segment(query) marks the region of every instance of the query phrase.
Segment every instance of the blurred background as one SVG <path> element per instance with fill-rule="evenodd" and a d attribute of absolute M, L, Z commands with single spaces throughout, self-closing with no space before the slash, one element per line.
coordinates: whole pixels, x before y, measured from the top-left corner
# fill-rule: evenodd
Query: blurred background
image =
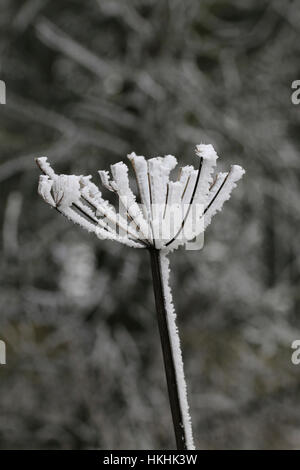
<path fill-rule="evenodd" d="M 0 0 L 0 78 L 7 83 L 6 105 L 0 105 L 1 268 L 0 297 L 0 338 L 7 343 L 7 364 L 0 366 L 0 449 L 172 449 L 174 442 L 147 253 L 96 239 L 63 219 L 37 196 L 38 171 L 33 158 L 46 154 L 59 172 L 92 174 L 98 184 L 97 169 L 106 169 L 132 151 L 147 157 L 172 153 L 181 164 L 195 164 L 194 144 L 212 143 L 220 155 L 219 168 L 226 170 L 232 162 L 246 167 L 247 173 L 232 198 L 206 232 L 204 249 L 199 252 L 180 250 L 171 255 L 173 292 L 181 335 L 196 446 L 201 449 L 300 449 L 300 368 L 291 363 L 291 341 L 300 339 L 299 302 L 300 263 L 298 246 L 300 222 L 299 189 L 300 108 L 291 103 L 291 83 L 300 78 L 299 55 L 300 8 L 297 2 L 277 0 L 199 0 L 94 0 L 90 1 Z"/>

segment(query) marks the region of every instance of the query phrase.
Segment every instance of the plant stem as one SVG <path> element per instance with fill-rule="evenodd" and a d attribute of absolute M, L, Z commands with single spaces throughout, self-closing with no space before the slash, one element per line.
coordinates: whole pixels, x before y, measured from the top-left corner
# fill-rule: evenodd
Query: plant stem
<path fill-rule="evenodd" d="M 166 301 L 164 281 L 162 274 L 161 257 L 160 251 L 155 249 L 150 249 L 151 266 L 158 323 L 167 382 L 170 406 L 171 410 L 175 435 L 177 447 L 178 450 L 182 450 L 193 449 L 191 429 L 191 425 L 189 421 L 189 417 L 184 418 L 184 410 L 188 415 L 188 406 L 187 404 L 185 390 L 180 394 L 178 375 L 181 374 L 181 380 L 185 386 L 182 360 L 180 355 L 179 365 L 175 362 L 174 343 L 170 334 L 170 319 L 168 320 L 168 310 L 166 305 Z M 190 434 L 190 438 L 187 440 L 187 427 L 189 427 Z M 179 342 L 178 338 L 178 346 L 180 349 Z M 185 404 L 185 410 L 182 409 Z"/>

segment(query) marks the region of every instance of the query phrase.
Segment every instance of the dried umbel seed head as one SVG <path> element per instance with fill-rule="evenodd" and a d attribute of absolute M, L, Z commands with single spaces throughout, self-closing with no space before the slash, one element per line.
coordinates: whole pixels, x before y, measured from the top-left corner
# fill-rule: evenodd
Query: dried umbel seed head
<path fill-rule="evenodd" d="M 203 232 L 216 212 L 222 209 L 224 202 L 229 199 L 231 192 L 245 171 L 236 164 L 226 173 L 213 174 L 218 156 L 212 146 L 201 144 L 196 147 L 196 154 L 199 160 L 197 169 L 191 165 L 181 168 L 176 182 L 169 177 L 175 168 L 178 160 L 172 155 L 147 159 L 132 152 L 128 157 L 134 170 L 140 195 L 141 205 L 137 200 L 129 185 L 128 168 L 122 161 L 111 166 L 111 177 L 108 171 L 99 171 L 103 186 L 117 195 L 119 202 L 118 212 L 104 197 L 98 187 L 92 183 L 91 176 L 57 175 L 44 157 L 37 159 L 37 163 L 43 173 L 40 178 L 38 192 L 46 202 L 75 223 L 96 234 L 99 238 L 115 240 L 132 247 L 149 249 L 158 320 L 177 447 L 182 450 L 194 450 L 194 446 L 182 357 L 171 291 L 169 285 L 169 269 L 168 252 L 188 242 Z"/>
<path fill-rule="evenodd" d="M 118 210 L 104 199 L 98 187 L 92 183 L 91 176 L 57 175 L 49 164 L 46 157 L 37 158 L 37 162 L 43 174 L 40 179 L 38 192 L 47 203 L 58 210 L 69 219 L 101 238 L 115 240 L 132 247 L 141 248 L 153 247 L 157 249 L 173 250 L 195 238 L 204 231 L 217 211 L 221 210 L 225 201 L 229 199 L 232 191 L 245 171 L 239 165 L 233 165 L 229 172 L 213 174 L 218 157 L 212 145 L 196 145 L 196 152 L 199 162 L 197 169 L 190 165 L 181 168 L 176 182 L 170 179 L 171 171 L 175 169 L 178 160 L 173 156 L 157 157 L 146 160 L 143 156 L 137 156 L 134 152 L 127 156 L 133 167 L 141 200 L 140 205 L 130 187 L 127 165 L 122 161 L 111 166 L 111 177 L 108 171 L 99 171 L 102 184 L 106 189 L 115 193 L 120 201 Z"/>

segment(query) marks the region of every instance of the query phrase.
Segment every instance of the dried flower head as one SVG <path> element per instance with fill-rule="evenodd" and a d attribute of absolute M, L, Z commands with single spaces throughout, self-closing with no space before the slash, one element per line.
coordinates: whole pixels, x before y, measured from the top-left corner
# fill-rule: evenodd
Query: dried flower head
<path fill-rule="evenodd" d="M 233 165 L 228 173 L 217 173 L 213 179 L 213 173 L 218 157 L 212 145 L 196 145 L 196 154 L 200 162 L 196 170 L 192 165 L 181 167 L 176 181 L 170 180 L 170 174 L 177 164 L 176 158 L 171 155 L 146 159 L 133 153 L 128 155 L 136 177 L 140 200 L 139 204 L 129 184 L 128 168 L 124 161 L 111 165 L 111 177 L 108 171 L 99 171 L 102 185 L 117 195 L 119 202 L 118 210 L 103 197 L 99 189 L 91 180 L 91 176 L 57 175 L 50 166 L 46 157 L 37 158 L 37 163 L 44 174 L 40 176 L 38 192 L 45 201 L 75 223 L 94 233 L 101 239 L 115 240 L 134 248 L 147 248 L 151 247 L 168 251 L 175 249 L 202 234 L 217 211 L 221 210 L 225 201 L 229 199 L 231 192 L 245 171 L 239 165 Z"/>

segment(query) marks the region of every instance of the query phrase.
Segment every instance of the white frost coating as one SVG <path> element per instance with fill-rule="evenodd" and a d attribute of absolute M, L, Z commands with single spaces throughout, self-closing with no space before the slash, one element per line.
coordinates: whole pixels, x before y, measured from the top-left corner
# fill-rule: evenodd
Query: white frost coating
<path fill-rule="evenodd" d="M 138 156 L 133 152 L 127 155 L 128 158 L 132 164 L 135 174 L 140 195 L 141 199 L 141 208 L 145 219 L 148 225 L 148 238 L 151 244 L 153 241 L 153 236 L 152 215 L 149 178 L 148 167 L 147 161 L 145 160 L 144 156 Z"/>
<path fill-rule="evenodd" d="M 53 207 L 55 207 L 55 203 L 51 193 L 52 185 L 53 185 L 53 181 L 49 179 L 49 176 L 45 175 L 40 175 L 39 179 L 38 192 L 38 193 L 45 201 L 46 202 Z"/>
<path fill-rule="evenodd" d="M 163 164 L 168 168 L 169 172 L 169 173 L 175 168 L 177 164 L 177 160 L 176 157 L 170 154 L 163 156 Z"/>
<path fill-rule="evenodd" d="M 110 176 L 108 171 L 104 170 L 99 170 L 99 174 L 101 179 L 101 181 L 104 187 L 110 191 L 114 192 L 115 190 L 115 189 L 112 184 L 110 180 Z"/>
<path fill-rule="evenodd" d="M 176 165 L 177 161 L 175 157 L 171 155 L 167 155 L 164 157 L 156 157 L 148 160 L 148 167 L 150 187 L 150 191 L 152 206 L 152 226 L 153 236 L 156 241 L 156 246 L 161 247 L 161 224 L 165 207 L 170 172 Z"/>
<path fill-rule="evenodd" d="M 179 394 L 180 407 L 182 412 L 184 432 L 185 433 L 187 448 L 189 450 L 195 450 L 193 439 L 191 420 L 187 398 L 187 388 L 185 379 L 182 355 L 178 330 L 176 323 L 176 318 L 171 291 L 169 284 L 169 277 L 170 271 L 169 264 L 169 260 L 165 252 L 161 250 L 160 257 L 160 261 L 162 280 L 164 295 L 165 305 L 167 313 L 167 318 L 168 328 L 171 344 L 173 359 L 175 367 L 176 378 Z"/>
<path fill-rule="evenodd" d="M 68 207 L 75 203 L 79 200 L 81 195 L 80 192 L 80 188 L 79 177 L 74 175 L 57 175 L 53 181 L 52 191 L 55 204 L 60 207 Z"/>
<path fill-rule="evenodd" d="M 128 168 L 123 162 L 119 162 L 111 166 L 111 172 L 113 176 L 115 182 L 117 186 L 117 190 L 121 192 L 123 194 L 129 196 L 127 197 L 132 197 L 132 193 L 129 186 L 128 172 Z"/>
<path fill-rule="evenodd" d="M 112 229 L 109 226 L 104 218 L 100 218 L 96 217 L 96 215 L 93 209 L 86 204 L 79 200 L 76 204 L 76 205 L 81 211 L 92 219 L 93 219 L 95 224 L 98 224 L 103 228 L 111 232 Z"/>
<path fill-rule="evenodd" d="M 196 145 L 196 154 L 200 159 L 199 170 L 190 165 L 181 168 L 177 181 L 169 181 L 171 172 L 177 164 L 176 158 L 171 155 L 146 159 L 133 153 L 127 155 L 134 168 L 141 197 L 142 207 L 137 203 L 136 197 L 129 185 L 128 168 L 122 161 L 111 166 L 112 180 L 108 171 L 99 171 L 103 185 L 118 196 L 120 213 L 117 213 L 116 208 L 102 197 L 100 190 L 91 180 L 91 176 L 56 175 L 44 156 L 36 160 L 44 175 L 40 179 L 38 191 L 41 196 L 49 205 L 62 209 L 70 208 L 75 209 L 79 204 L 83 216 L 88 222 L 92 222 L 111 235 L 123 238 L 130 242 L 172 251 L 201 233 L 207 226 L 216 212 L 220 210 L 244 171 L 240 166 L 233 166 L 229 173 L 219 173 L 213 178 L 213 171 L 218 157 L 212 145 Z M 85 225 L 86 230 L 91 227 Z"/>
<path fill-rule="evenodd" d="M 163 171 L 163 167 L 162 163 L 163 161 L 161 157 L 156 157 L 148 160 L 148 167 L 150 184 L 151 192 L 151 201 L 153 205 L 159 204 L 163 202 L 163 190 L 164 192 L 163 185 L 164 178 Z"/>
<path fill-rule="evenodd" d="M 244 172 L 240 166 L 234 165 L 231 169 L 230 173 L 219 173 L 213 183 L 212 173 L 218 157 L 212 146 L 203 144 L 196 147 L 196 154 L 202 159 L 202 163 L 198 183 L 193 200 L 193 205 L 184 218 L 184 238 L 180 232 L 180 236 L 167 246 L 168 250 L 172 251 L 203 232 L 209 224 L 213 216 L 217 211 L 221 210 L 225 201 L 229 199 L 232 191 L 236 186 L 236 182 L 240 179 Z M 183 197 L 183 203 L 188 204 L 194 191 L 198 171 L 195 170 L 191 172 Z M 197 214 L 196 221 L 193 214 Z M 204 211 L 204 215 L 200 214 Z"/>
<path fill-rule="evenodd" d="M 168 205 L 171 206 L 174 204 L 181 204 L 182 200 L 183 184 L 179 181 L 174 182 L 172 181 L 168 183 Z"/>
<path fill-rule="evenodd" d="M 182 223 L 183 217 L 184 208 L 182 204 L 182 196 L 184 185 L 179 181 L 174 182 L 170 181 L 168 184 L 168 192 L 167 203 L 164 212 L 162 222 L 162 239 L 165 243 L 176 235 Z"/>
<path fill-rule="evenodd" d="M 67 207 L 60 207 L 59 210 L 65 217 L 74 223 L 78 225 L 79 225 L 86 230 L 91 233 L 96 233 L 96 230 L 97 226 L 92 223 L 88 221 L 83 217 L 81 216 L 70 207 L 66 206 Z"/>
<path fill-rule="evenodd" d="M 136 197 L 130 188 L 129 184 L 128 173 L 128 168 L 122 161 L 111 166 L 111 170 L 114 180 L 115 187 L 120 200 L 128 214 L 135 224 L 137 228 L 137 231 L 141 234 L 141 238 L 144 239 L 149 240 L 149 226 L 143 215 L 143 214 L 137 202 L 136 201 Z"/>
<path fill-rule="evenodd" d="M 212 145 L 206 145 L 202 144 L 196 146 L 196 155 L 202 159 L 202 164 L 199 178 L 194 198 L 194 203 L 204 206 L 209 188 L 212 181 L 212 176 L 218 155 L 216 153 Z"/>
<path fill-rule="evenodd" d="M 183 185 L 183 192 L 182 196 L 183 198 L 184 194 L 189 179 L 191 174 L 194 169 L 194 167 L 190 165 L 180 168 L 180 173 L 178 181 Z"/>
<path fill-rule="evenodd" d="M 150 190 L 150 194 L 152 206 L 151 205 L 152 210 L 151 214 L 152 222 L 152 226 L 153 238 L 154 238 L 156 247 L 160 247 L 159 222 L 161 220 L 162 206 L 165 200 L 163 194 L 164 190 L 162 189 L 164 186 L 164 169 L 162 163 L 163 161 L 161 157 L 156 157 L 148 160 L 148 167 Z M 166 190 L 166 184 L 165 186 L 165 192 Z"/>
<path fill-rule="evenodd" d="M 245 172 L 243 168 L 238 165 L 233 165 L 225 179 L 225 181 L 222 186 L 215 198 L 207 210 L 204 217 L 204 226 L 205 230 L 210 223 L 212 218 L 216 213 L 222 209 L 224 202 L 229 199 L 232 191 L 236 186 L 237 181 L 242 178 L 242 177 Z"/>
<path fill-rule="evenodd" d="M 36 159 L 37 162 L 42 171 L 52 179 L 54 180 L 56 176 L 55 172 L 54 171 L 51 167 L 48 161 L 47 157 L 40 157 Z"/>
<path fill-rule="evenodd" d="M 214 149 L 214 147 L 210 144 L 199 144 L 197 145 L 196 146 L 196 155 L 197 155 L 205 160 L 211 160 L 215 166 L 218 156 Z"/>
<path fill-rule="evenodd" d="M 105 216 L 109 213 L 112 213 L 116 215 L 115 207 L 102 197 L 102 194 L 99 189 L 94 183 L 90 181 L 91 176 L 81 176 L 80 178 L 81 194 L 91 205 L 95 207 L 96 211 L 96 216 Z M 98 208 L 99 210 L 99 214 L 97 214 Z"/>
<path fill-rule="evenodd" d="M 84 199 L 95 209 L 95 213 L 93 214 L 96 218 L 103 217 L 103 223 L 107 224 L 107 228 L 111 233 L 111 231 L 120 232 L 126 237 L 127 233 L 135 239 L 139 239 L 139 233 L 132 227 L 128 227 L 127 221 L 119 214 L 116 213 L 114 206 L 110 204 L 107 200 L 103 199 L 102 195 L 98 188 L 95 184 L 90 181 L 91 176 L 81 176 L 80 179 L 81 193 Z M 100 225 L 104 225 L 101 222 Z"/>
<path fill-rule="evenodd" d="M 86 230 L 91 233 L 95 233 L 99 239 L 117 241 L 126 245 L 130 247 L 139 248 L 143 248 L 143 245 L 137 243 L 126 237 L 119 237 L 118 235 L 109 232 L 105 229 L 88 221 L 82 216 L 69 207 L 62 207 L 64 208 L 59 208 L 60 212 L 69 220 L 85 229 Z"/>
<path fill-rule="evenodd" d="M 228 174 L 228 172 L 224 173 L 218 173 L 214 182 L 208 193 L 206 201 L 206 207 L 209 205 L 216 195 L 223 183 Z"/>
<path fill-rule="evenodd" d="M 87 175 L 89 176 L 80 176 L 80 186 L 82 195 L 88 194 L 100 203 L 101 203 L 108 202 L 103 199 L 102 194 L 99 189 L 91 180 L 91 175 Z"/>
<path fill-rule="evenodd" d="M 161 199 L 163 205 L 166 201 L 167 191 L 167 184 L 168 186 L 171 171 L 176 167 L 177 163 L 177 159 L 172 155 L 167 155 L 162 158 L 162 185 L 163 185 L 161 189 L 162 195 Z"/>
<path fill-rule="evenodd" d="M 129 227 L 126 220 L 119 214 L 117 214 L 113 206 L 108 203 L 108 201 L 104 201 L 102 204 L 97 198 L 93 199 L 89 194 L 85 193 L 84 196 L 87 201 L 96 209 L 95 216 L 98 217 L 104 217 L 111 230 L 117 231 L 118 230 L 133 237 L 135 239 L 139 239 L 139 234 L 133 227 Z"/>
<path fill-rule="evenodd" d="M 192 170 L 188 178 L 188 180 L 185 187 L 182 198 L 182 203 L 185 204 L 189 204 L 190 201 L 194 190 L 197 178 L 198 172 L 198 170 Z"/>
<path fill-rule="evenodd" d="M 102 239 L 108 239 L 117 241 L 131 247 L 138 248 L 145 248 L 138 238 L 138 234 L 133 228 L 128 226 L 125 220 L 118 214 L 116 214 L 115 208 L 107 201 L 102 198 L 102 195 L 97 186 L 90 181 L 91 176 L 57 175 L 48 162 L 46 157 L 41 157 L 36 160 L 38 165 L 44 174 L 40 176 L 38 190 L 38 192 L 41 196 L 50 206 L 55 207 L 69 220 Z M 123 236 L 115 232 L 116 226 L 120 227 L 122 222 L 124 223 Z"/>
<path fill-rule="evenodd" d="M 171 155 L 167 155 L 164 157 L 158 157 L 152 158 L 148 160 L 148 167 L 149 175 L 151 190 L 151 199 L 153 204 L 164 204 L 166 199 L 167 187 L 171 170 L 175 168 L 177 161 L 175 157 Z"/>
<path fill-rule="evenodd" d="M 148 167 L 147 162 L 143 156 L 138 156 L 133 152 L 127 155 L 128 158 L 132 164 L 135 172 L 142 203 L 144 212 L 144 213 L 148 219 L 151 212 L 150 192 L 149 187 L 148 171 Z"/>

